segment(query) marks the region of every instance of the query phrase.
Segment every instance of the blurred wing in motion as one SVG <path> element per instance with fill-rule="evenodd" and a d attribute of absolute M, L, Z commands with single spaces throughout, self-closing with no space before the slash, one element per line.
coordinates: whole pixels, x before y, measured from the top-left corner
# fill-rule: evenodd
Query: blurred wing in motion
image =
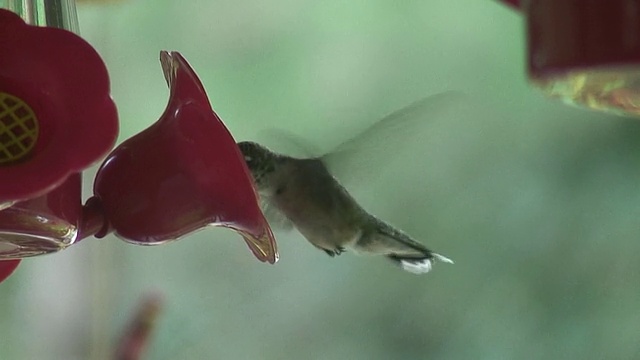
<path fill-rule="evenodd" d="M 428 96 L 386 116 L 369 127 L 359 134 L 338 145 L 336 149 L 326 154 L 321 157 L 330 170 L 340 181 L 346 185 L 362 182 L 368 182 L 377 176 L 385 165 L 393 163 L 409 149 L 415 150 L 416 161 L 426 154 L 420 150 L 420 143 L 424 141 L 430 129 L 435 123 L 447 121 L 447 119 L 473 116 L 469 109 L 469 98 L 461 92 L 450 91 Z"/>
<path fill-rule="evenodd" d="M 371 182 L 387 172 L 401 159 L 408 157 L 423 168 L 428 168 L 429 158 L 440 159 L 451 156 L 450 146 L 460 146 L 470 136 L 474 139 L 482 133 L 467 134 L 480 125 L 473 121 L 483 115 L 483 107 L 481 103 L 460 92 L 449 91 L 428 96 L 388 115 L 368 126 L 358 134 L 350 137 L 329 152 L 320 150 L 317 139 L 306 139 L 285 129 L 270 129 L 261 131 L 261 137 L 267 146 L 275 152 L 298 158 L 319 158 L 325 163 L 330 171 L 347 188 L 354 186 L 360 187 Z M 262 208 L 272 214 L 267 216 L 271 223 L 278 223 L 277 209 Z M 411 168 L 399 176 L 411 176 Z"/>
<path fill-rule="evenodd" d="M 323 151 L 313 143 L 317 141 L 317 139 L 308 139 L 300 135 L 294 133 L 286 129 L 280 129 L 271 128 L 269 129 L 260 130 L 259 136 L 261 140 L 260 143 L 276 153 L 283 154 L 292 157 L 301 159 L 318 158 L 327 151 Z"/>
<path fill-rule="evenodd" d="M 277 209 L 277 207 L 270 202 L 269 199 L 260 196 L 260 206 L 264 215 L 268 222 L 271 227 L 275 229 L 280 230 L 288 231 L 293 229 L 293 224 L 282 212 Z"/>

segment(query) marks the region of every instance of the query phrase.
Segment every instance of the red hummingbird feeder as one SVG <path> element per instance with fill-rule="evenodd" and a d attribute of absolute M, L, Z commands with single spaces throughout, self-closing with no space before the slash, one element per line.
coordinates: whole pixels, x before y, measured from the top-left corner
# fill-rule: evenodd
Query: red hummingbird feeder
<path fill-rule="evenodd" d="M 561 99 L 568 103 L 594 109 L 626 115 L 640 115 L 640 20 L 640 0 L 501 0 L 505 3 L 522 12 L 526 23 L 527 49 L 527 67 L 530 81 L 548 96 Z"/>
<path fill-rule="evenodd" d="M 56 252 L 90 236 L 101 238 L 112 232 L 127 242 L 146 245 L 160 244 L 180 238 L 206 226 L 223 226 L 239 232 L 259 261 L 275 263 L 278 258 L 275 239 L 260 209 L 249 171 L 232 136 L 212 108 L 200 80 L 183 56 L 176 52 L 161 52 L 161 65 L 170 90 L 169 103 L 164 113 L 156 123 L 123 143 L 109 154 L 117 138 L 118 122 L 116 107 L 110 96 L 109 79 L 105 65 L 95 50 L 77 35 L 64 29 L 29 25 L 13 12 L 0 9 L 0 144 L 0 282 L 14 270 L 20 258 Z M 81 200 L 81 171 L 107 155 L 95 179 L 94 194 L 83 207 Z"/>

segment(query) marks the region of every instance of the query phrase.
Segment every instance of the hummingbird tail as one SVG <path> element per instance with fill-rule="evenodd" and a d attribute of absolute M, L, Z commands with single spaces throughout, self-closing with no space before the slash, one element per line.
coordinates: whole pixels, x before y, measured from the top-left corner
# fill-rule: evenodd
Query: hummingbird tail
<path fill-rule="evenodd" d="M 440 254 L 433 252 L 420 243 L 414 240 L 407 234 L 378 219 L 374 218 L 376 226 L 376 230 L 367 236 L 363 237 L 359 240 L 360 247 L 374 249 L 374 252 L 384 253 L 384 255 L 405 270 L 415 274 L 423 274 L 430 271 L 436 261 L 453 264 L 452 260 Z"/>
<path fill-rule="evenodd" d="M 430 253 L 423 257 L 408 256 L 394 255 L 387 255 L 387 257 L 395 263 L 400 266 L 405 270 L 412 273 L 417 274 L 424 274 L 429 272 L 432 268 L 435 261 L 453 264 L 454 262 L 450 259 L 442 255 L 435 253 Z"/>

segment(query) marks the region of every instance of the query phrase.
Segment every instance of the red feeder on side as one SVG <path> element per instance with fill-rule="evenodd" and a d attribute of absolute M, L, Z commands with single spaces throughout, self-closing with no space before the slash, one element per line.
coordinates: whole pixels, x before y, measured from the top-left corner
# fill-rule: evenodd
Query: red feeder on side
<path fill-rule="evenodd" d="M 89 236 L 103 237 L 111 231 L 128 242 L 146 245 L 161 244 L 184 236 L 208 225 L 227 227 L 239 233 L 259 260 L 275 264 L 278 258 L 275 239 L 260 209 L 250 173 L 232 136 L 212 109 L 200 80 L 184 58 L 178 52 L 161 52 L 161 61 L 165 76 L 171 90 L 169 105 L 160 119 L 146 130 L 124 142 L 107 157 L 99 171 L 94 186 L 95 195 L 82 207 L 81 196 L 81 171 L 107 154 L 115 143 L 118 127 L 116 107 L 109 93 L 109 78 L 105 65 L 92 47 L 78 36 L 63 29 L 28 25 L 14 13 L 0 9 L 0 144 L 0 282 L 14 270 L 20 258 L 59 251 Z"/>
<path fill-rule="evenodd" d="M 106 68 L 97 52 L 86 42 L 75 34 L 62 29 L 27 25 L 21 18 L 12 12 L 0 9 L 0 116 L 0 213 L 0 259 L 29 256 L 57 251 L 77 241 L 82 222 L 81 185 L 81 171 L 104 156 L 114 145 L 118 130 L 116 107 L 110 96 L 109 80 Z"/>
<path fill-rule="evenodd" d="M 568 103 L 620 114 L 640 115 L 640 20 L 640 0 L 503 0 L 503 2 L 520 10 L 526 21 L 528 61 L 528 72 L 531 82 L 549 96 L 559 98 Z"/>

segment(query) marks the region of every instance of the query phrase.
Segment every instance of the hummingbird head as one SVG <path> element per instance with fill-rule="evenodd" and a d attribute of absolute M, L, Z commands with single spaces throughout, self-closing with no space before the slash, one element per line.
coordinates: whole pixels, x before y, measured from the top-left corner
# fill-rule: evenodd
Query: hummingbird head
<path fill-rule="evenodd" d="M 266 177 L 270 174 L 275 171 L 275 168 L 279 155 L 271 151 L 265 147 L 254 142 L 244 141 L 237 144 L 243 155 L 245 161 L 254 178 L 255 181 L 258 186 L 262 185 Z"/>

